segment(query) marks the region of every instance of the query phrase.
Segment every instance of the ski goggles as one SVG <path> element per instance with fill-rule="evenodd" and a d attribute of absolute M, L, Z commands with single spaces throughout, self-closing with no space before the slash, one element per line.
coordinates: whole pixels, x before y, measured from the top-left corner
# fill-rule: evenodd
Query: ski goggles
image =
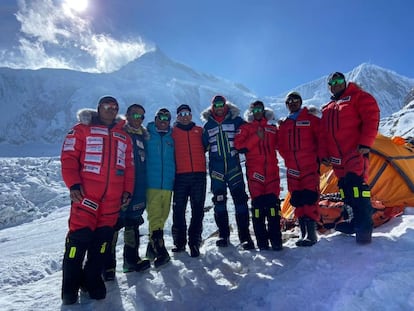
<path fill-rule="evenodd" d="M 188 116 L 191 116 L 191 112 L 189 111 L 182 111 L 177 114 L 182 117 Z"/>
<path fill-rule="evenodd" d="M 258 113 L 259 113 L 263 112 L 263 108 L 259 106 L 260 107 L 253 107 L 251 110 L 253 114 Z"/>
<path fill-rule="evenodd" d="M 346 79 L 340 78 L 336 79 L 333 79 L 327 83 L 329 84 L 327 85 L 334 86 L 338 84 L 342 84 L 346 81 L 344 80 Z"/>
<path fill-rule="evenodd" d="M 298 103 L 300 102 L 300 98 L 294 97 L 290 97 L 286 100 L 286 104 Z"/>
<path fill-rule="evenodd" d="M 214 108 L 220 108 L 224 107 L 225 103 L 222 101 L 217 101 L 213 103 Z"/>
<path fill-rule="evenodd" d="M 117 104 L 113 103 L 104 103 L 100 105 L 103 109 L 107 111 L 109 110 L 118 111 L 118 109 L 119 109 Z"/>
<path fill-rule="evenodd" d="M 160 121 L 170 121 L 171 119 L 170 115 L 165 113 L 159 113 L 158 112 L 157 117 Z"/>
<path fill-rule="evenodd" d="M 144 114 L 135 113 L 131 115 L 131 118 L 136 120 L 141 119 L 143 120 L 144 118 Z"/>

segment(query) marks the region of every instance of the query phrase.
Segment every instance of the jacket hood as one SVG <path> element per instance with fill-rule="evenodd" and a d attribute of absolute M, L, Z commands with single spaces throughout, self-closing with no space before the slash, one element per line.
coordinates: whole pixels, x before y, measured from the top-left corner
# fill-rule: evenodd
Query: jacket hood
<path fill-rule="evenodd" d="M 77 116 L 78 122 L 85 125 L 98 124 L 99 124 L 98 119 L 98 114 L 97 110 L 89 108 L 84 108 L 79 110 L 78 109 Z M 126 122 L 125 121 L 120 115 L 117 115 L 115 119 L 115 123 L 118 123 L 122 121 Z"/>
<path fill-rule="evenodd" d="M 232 103 L 228 101 L 226 101 L 226 105 L 228 109 L 227 116 L 226 114 L 225 118 L 229 118 L 233 119 L 240 115 L 240 109 Z M 207 122 L 210 117 L 212 117 L 212 109 L 210 105 L 209 107 L 202 111 L 200 115 L 200 117 L 203 122 Z"/>
<path fill-rule="evenodd" d="M 265 108 L 264 111 L 264 118 L 268 121 L 274 120 L 275 119 L 274 112 L 273 110 L 269 108 Z M 252 113 L 250 109 L 249 109 L 244 112 L 244 119 L 248 122 L 252 122 L 254 119 L 253 113 Z"/>

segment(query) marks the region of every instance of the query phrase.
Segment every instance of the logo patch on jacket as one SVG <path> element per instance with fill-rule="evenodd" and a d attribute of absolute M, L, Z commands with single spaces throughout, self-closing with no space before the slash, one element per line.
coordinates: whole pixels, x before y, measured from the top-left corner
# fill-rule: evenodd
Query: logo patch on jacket
<path fill-rule="evenodd" d="M 120 133 L 116 132 L 114 132 L 113 135 L 114 137 L 119 138 L 123 140 L 126 140 L 126 136 Z"/>
<path fill-rule="evenodd" d="M 311 124 L 309 120 L 301 120 L 303 121 L 298 121 L 296 122 L 296 126 L 302 126 L 307 127 L 311 125 L 309 124 Z"/>
<path fill-rule="evenodd" d="M 262 182 L 266 181 L 265 180 L 265 177 L 262 175 L 256 172 L 253 173 L 253 178 Z"/>
<path fill-rule="evenodd" d="M 92 200 L 85 198 L 82 201 L 82 205 L 87 207 L 95 211 L 98 209 L 99 205 L 98 203 L 92 201 Z"/>

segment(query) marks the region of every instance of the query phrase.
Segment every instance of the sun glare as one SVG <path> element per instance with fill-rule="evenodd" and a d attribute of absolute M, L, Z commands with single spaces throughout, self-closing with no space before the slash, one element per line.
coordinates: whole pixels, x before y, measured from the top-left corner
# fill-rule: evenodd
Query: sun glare
<path fill-rule="evenodd" d="M 63 4 L 71 10 L 80 13 L 84 12 L 88 7 L 88 0 L 65 0 Z"/>

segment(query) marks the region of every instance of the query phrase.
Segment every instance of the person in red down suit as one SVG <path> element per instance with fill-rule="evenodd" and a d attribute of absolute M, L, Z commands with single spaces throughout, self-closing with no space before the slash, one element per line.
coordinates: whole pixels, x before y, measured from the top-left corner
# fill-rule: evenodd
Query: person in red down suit
<path fill-rule="evenodd" d="M 313 246 L 317 241 L 316 224 L 320 219 L 318 204 L 320 191 L 319 190 L 320 176 L 319 171 L 318 148 L 318 140 L 320 119 L 309 111 L 307 107 L 302 107 L 302 99 L 299 93 L 295 92 L 290 92 L 286 98 L 286 105 L 289 111 L 289 115 L 279 123 L 279 128 L 278 151 L 285 161 L 288 189 L 291 194 L 290 204 L 295 207 L 295 215 L 298 219 L 301 232 L 301 237 L 296 243 L 297 246 Z"/>
<path fill-rule="evenodd" d="M 371 242 L 373 224 L 372 219 L 372 207 L 370 199 L 370 189 L 367 183 L 369 167 L 369 152 L 377 135 L 380 116 L 380 110 L 374 97 L 352 82 L 346 83 L 345 76 L 339 72 L 334 72 L 328 78 L 328 84 L 332 95 L 331 101 L 322 108 L 322 114 L 319 150 L 319 156 L 323 164 L 332 165 L 335 174 L 338 178 L 338 186 L 342 197 L 345 203 L 352 207 L 353 219 L 349 222 L 342 222 L 343 228 L 336 226 L 336 230 L 348 233 L 356 233 L 356 242 L 360 244 L 367 244 Z"/>
<path fill-rule="evenodd" d="M 269 120 L 273 119 L 273 112 L 269 109 L 265 109 L 263 102 L 256 101 L 251 104 L 249 109 L 245 114 L 245 118 L 248 122 L 241 126 L 238 133 L 235 137 L 234 142 L 235 148 L 241 153 L 245 153 L 246 163 L 246 172 L 252 207 L 252 218 L 253 226 L 258 246 L 260 250 L 269 250 L 269 240 L 273 250 L 279 251 L 283 249 L 280 224 L 280 182 L 278 161 L 276 152 L 277 140 L 277 127 L 268 123 Z"/>
<path fill-rule="evenodd" d="M 86 290 L 92 299 L 104 299 L 106 295 L 106 288 L 101 275 L 104 259 L 111 243 L 113 232 L 113 228 L 117 221 L 121 206 L 129 203 L 131 194 L 134 188 L 134 165 L 132 143 L 128 134 L 122 128 L 125 122 L 119 122 L 116 118 L 119 107 L 116 99 L 111 96 L 105 96 L 99 100 L 97 111 L 89 115 L 91 120 L 82 120 L 71 129 L 64 140 L 61 155 L 61 166 L 63 180 L 70 191 L 71 207 L 69 222 L 69 231 L 66 238 L 63 266 L 62 298 L 63 304 L 72 304 L 77 302 L 79 288 Z M 87 253 L 87 260 L 83 266 L 84 258 Z"/>

